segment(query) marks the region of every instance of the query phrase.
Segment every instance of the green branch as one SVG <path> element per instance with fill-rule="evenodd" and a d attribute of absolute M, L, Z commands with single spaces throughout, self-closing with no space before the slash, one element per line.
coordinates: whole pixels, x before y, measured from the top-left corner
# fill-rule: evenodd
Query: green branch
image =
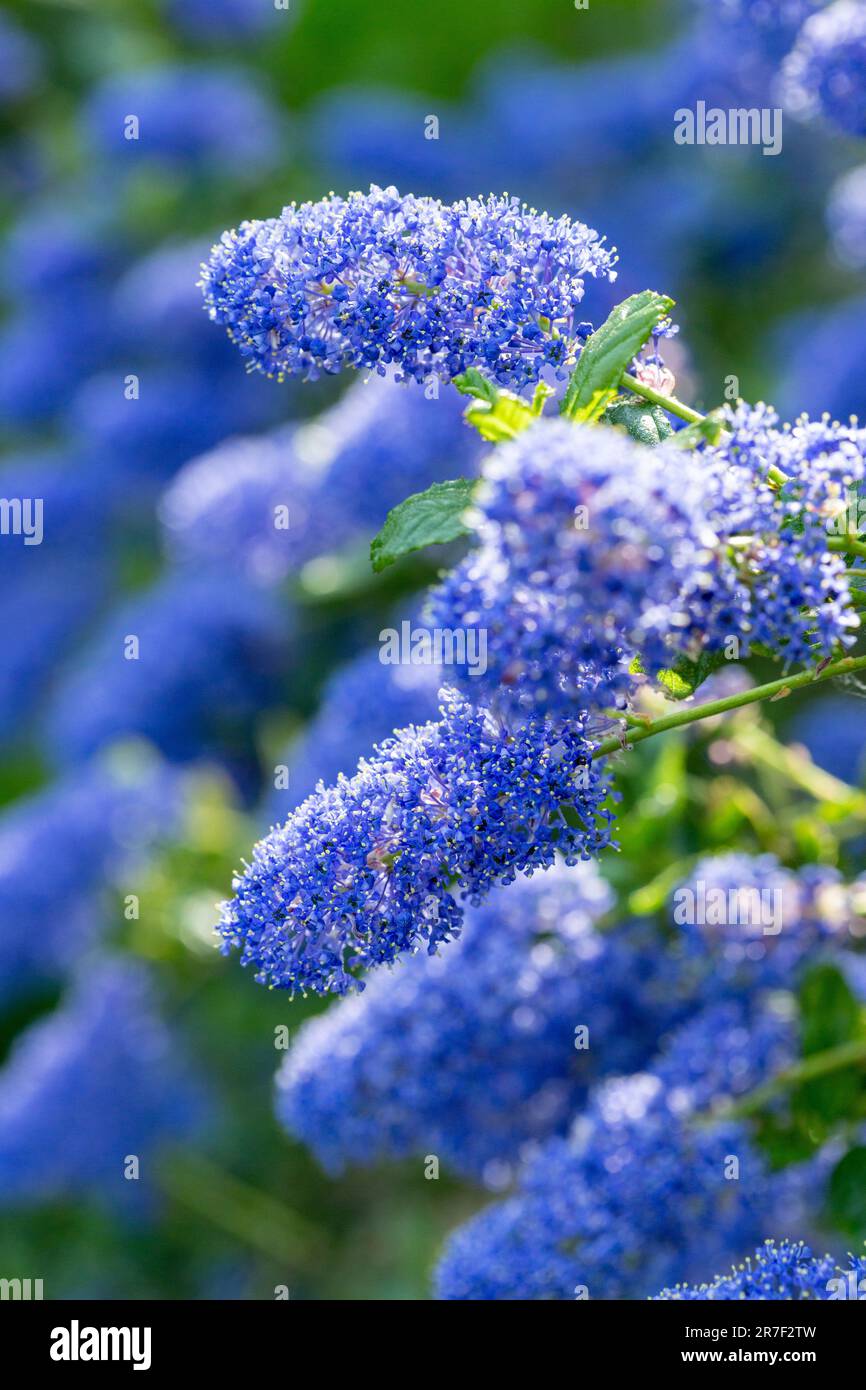
<path fill-rule="evenodd" d="M 858 1038 L 807 1057 L 780 1073 L 763 1085 L 757 1088 L 740 1101 L 733 1101 L 713 1111 L 707 1118 L 713 1120 L 746 1118 L 759 1112 L 770 1102 L 787 1090 L 849 1066 L 866 1064 L 866 1038 Z"/>
<path fill-rule="evenodd" d="M 608 756 L 627 746 L 632 746 L 658 734 L 768 699 L 783 697 L 797 690 L 843 675 L 866 669 L 866 656 L 844 658 L 817 670 L 808 670 L 713 701 L 684 707 L 671 714 L 652 721 L 641 727 L 630 727 L 600 743 L 593 752 L 594 759 Z"/>
<path fill-rule="evenodd" d="M 306 1220 L 268 1194 L 223 1171 L 202 1156 L 176 1152 L 162 1159 L 157 1174 L 159 1185 L 170 1198 L 206 1220 L 234 1239 L 256 1250 L 279 1265 L 301 1264 L 308 1260 L 321 1242 L 321 1236 Z"/>
<path fill-rule="evenodd" d="M 676 416 L 691 424 L 701 424 L 707 417 L 673 397 L 667 396 L 643 384 L 636 378 L 625 372 L 621 378 L 621 384 L 628 389 Z"/>
<path fill-rule="evenodd" d="M 849 536 L 842 537 L 832 537 L 828 539 L 828 549 L 833 552 L 850 554 L 866 560 L 866 542 Z"/>

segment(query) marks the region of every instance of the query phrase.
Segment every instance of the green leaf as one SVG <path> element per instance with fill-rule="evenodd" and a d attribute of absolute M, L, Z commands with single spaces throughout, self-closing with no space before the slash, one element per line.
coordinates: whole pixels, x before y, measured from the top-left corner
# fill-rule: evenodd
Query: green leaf
<path fill-rule="evenodd" d="M 680 701 L 689 698 L 713 673 L 724 665 L 727 659 L 722 651 L 702 653 L 696 661 L 684 656 L 679 657 L 672 667 L 659 672 L 658 682 L 665 690 L 669 698 Z M 645 674 L 639 655 L 632 659 L 629 669 L 630 674 Z"/>
<path fill-rule="evenodd" d="M 433 544 L 445 543 L 470 533 L 462 518 L 471 502 L 476 481 L 460 478 L 433 485 L 424 492 L 412 495 L 389 512 L 383 527 L 371 543 L 370 554 L 373 569 L 378 572 L 384 569 L 403 556 Z"/>
<path fill-rule="evenodd" d="M 654 447 L 673 434 L 673 429 L 667 416 L 662 408 L 647 402 L 639 402 L 632 398 L 628 400 L 615 400 L 602 417 L 602 421 L 625 429 L 631 437 L 650 447 Z"/>
<path fill-rule="evenodd" d="M 675 302 L 668 297 L 648 290 L 632 296 L 615 308 L 607 320 L 585 343 L 573 373 L 562 406 L 562 414 L 576 421 L 594 421 L 599 419 L 616 396 L 622 376 L 661 320 L 669 313 Z"/>
<path fill-rule="evenodd" d="M 811 968 L 804 978 L 799 990 L 803 1056 L 810 1056 L 853 1040 L 860 1033 L 861 1015 L 860 1007 L 841 971 L 835 965 L 821 964 Z"/>
<path fill-rule="evenodd" d="M 836 1227 L 848 1234 L 860 1237 L 866 1234 L 866 1147 L 860 1146 L 851 1149 L 838 1163 L 831 1174 L 828 1191 L 830 1217 Z"/>
<path fill-rule="evenodd" d="M 494 406 L 499 393 L 498 388 L 475 367 L 470 367 L 463 373 L 453 378 L 453 384 L 460 393 L 475 397 Z"/>
<path fill-rule="evenodd" d="M 532 404 L 510 391 L 498 389 L 477 368 L 471 368 L 453 380 L 460 393 L 475 397 L 474 403 L 467 407 L 465 418 L 485 440 L 494 443 L 503 442 L 514 438 L 525 430 L 542 411 L 547 392 L 537 392 Z"/>

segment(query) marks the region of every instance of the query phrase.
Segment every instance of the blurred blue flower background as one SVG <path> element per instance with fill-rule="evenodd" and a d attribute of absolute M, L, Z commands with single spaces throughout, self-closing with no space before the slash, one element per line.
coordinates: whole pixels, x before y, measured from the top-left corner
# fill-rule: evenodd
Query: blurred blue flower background
<path fill-rule="evenodd" d="M 443 556 L 416 555 L 375 577 L 367 548 L 391 506 L 436 481 L 477 472 L 482 449 L 448 386 L 439 399 L 381 377 L 279 383 L 246 373 L 235 349 L 202 310 L 199 268 L 222 229 L 304 199 L 376 185 L 449 199 L 508 191 L 540 209 L 584 221 L 620 251 L 617 284 L 589 280 L 583 309 L 596 325 L 626 295 L 651 286 L 676 298 L 681 335 L 665 350 L 681 397 L 707 409 L 735 396 L 774 401 L 782 414 L 866 415 L 866 68 L 861 5 L 629 0 L 589 5 L 405 0 L 396 14 L 337 0 L 146 0 L 134 6 L 18 2 L 0 21 L 0 496 L 42 502 L 40 541 L 4 525 L 0 555 L 0 1277 L 43 1277 L 47 1297 L 200 1298 L 376 1298 L 572 1296 L 555 1231 L 584 1240 L 602 1297 L 648 1297 L 682 1280 L 712 1279 L 772 1234 L 843 1252 L 866 1237 L 866 1223 L 834 1222 L 815 1195 L 829 1163 L 830 1118 L 809 1111 L 810 1152 L 774 1186 L 772 1162 L 798 1148 L 794 1129 L 743 1140 L 760 1179 L 698 1249 L 686 1241 L 682 1202 L 714 1218 L 719 1193 L 673 1114 L 693 1056 L 716 1047 L 736 1090 L 763 1080 L 777 1049 L 788 1058 L 793 1026 L 760 992 L 802 989 L 801 954 L 715 966 L 709 990 L 705 947 L 672 943 L 669 896 L 708 855 L 755 855 L 717 873 L 787 875 L 810 948 L 828 948 L 855 1011 L 866 997 L 858 932 L 866 825 L 866 704 L 856 688 L 815 694 L 640 748 L 622 774 L 621 854 L 494 891 L 457 944 L 375 973 L 365 994 L 328 1003 L 267 992 L 216 951 L 217 905 L 257 836 L 396 729 L 434 717 L 438 672 L 381 665 L 379 631 L 417 617 Z M 675 143 L 675 112 L 696 103 L 783 109 L 783 150 Z M 601 1056 L 575 1053 L 574 1028 L 592 1018 Z M 714 1075 L 694 1081 L 693 1106 L 725 1086 Z M 743 1029 L 754 1027 L 761 1056 L 741 1065 Z M 565 1215 L 550 1193 L 569 1187 Z M 693 1160 L 696 1190 L 679 1187 Z M 862 1093 L 846 1112 L 866 1119 Z"/>

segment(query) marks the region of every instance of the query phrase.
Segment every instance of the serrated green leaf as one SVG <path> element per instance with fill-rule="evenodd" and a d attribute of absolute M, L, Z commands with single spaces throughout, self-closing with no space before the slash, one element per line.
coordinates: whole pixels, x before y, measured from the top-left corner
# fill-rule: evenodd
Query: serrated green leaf
<path fill-rule="evenodd" d="M 464 417 L 487 442 L 498 443 L 513 439 L 523 432 L 541 412 L 549 389 L 545 388 L 536 391 L 532 404 L 510 391 L 498 388 L 476 368 L 471 368 L 452 380 L 461 393 L 476 398 L 467 408 Z"/>
<path fill-rule="evenodd" d="M 607 320 L 586 342 L 571 377 L 562 406 L 562 414 L 576 421 L 590 422 L 599 419 L 615 397 L 623 374 L 659 323 L 675 305 L 673 299 L 648 290 L 632 296 L 615 308 Z"/>
<path fill-rule="evenodd" d="M 465 418 L 485 440 L 495 443 L 503 442 L 515 438 L 527 428 L 536 417 L 528 403 L 512 393 L 503 391 L 499 393 L 494 405 L 479 401 L 469 406 L 465 413 Z"/>
<path fill-rule="evenodd" d="M 624 428 L 629 435 L 648 447 L 654 447 L 673 434 L 673 430 L 669 420 L 662 408 L 647 402 L 640 402 L 633 399 L 625 401 L 614 400 L 602 416 L 603 422 Z"/>
<path fill-rule="evenodd" d="M 727 659 L 723 652 L 704 652 L 695 662 L 684 656 L 678 658 L 672 667 L 659 672 L 658 681 L 671 699 L 680 700 L 688 698 L 717 670 L 724 665 Z M 629 667 L 629 674 L 646 674 L 640 658 L 636 655 Z"/>
<path fill-rule="evenodd" d="M 866 1235 L 866 1147 L 858 1146 L 850 1150 L 835 1167 L 829 1180 L 828 1191 L 829 1214 L 834 1225 L 847 1234 L 858 1236 Z"/>
<path fill-rule="evenodd" d="M 469 395 L 493 405 L 496 401 L 499 392 L 497 387 L 475 367 L 470 367 L 463 373 L 453 378 L 453 384 L 461 394 Z"/>
<path fill-rule="evenodd" d="M 459 478 L 433 485 L 424 492 L 412 495 L 389 512 L 383 527 L 371 543 L 370 554 L 373 569 L 379 573 L 401 557 L 430 545 L 446 543 L 470 533 L 462 518 L 471 502 L 476 480 Z"/>
<path fill-rule="evenodd" d="M 713 673 L 724 665 L 727 659 L 722 651 L 702 653 L 696 661 L 684 656 L 678 658 L 672 667 L 659 673 L 659 681 L 671 698 L 681 700 L 690 697 Z"/>

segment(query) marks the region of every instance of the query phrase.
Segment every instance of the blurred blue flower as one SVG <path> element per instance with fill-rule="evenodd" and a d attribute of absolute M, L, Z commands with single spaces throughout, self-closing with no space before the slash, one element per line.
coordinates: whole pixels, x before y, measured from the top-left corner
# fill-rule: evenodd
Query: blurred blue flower
<path fill-rule="evenodd" d="M 201 1083 L 185 1060 L 179 1040 L 159 1015 L 156 994 L 145 967 L 126 958 L 89 960 L 72 991 L 55 1013 L 35 1023 L 19 1037 L 0 1075 L 0 1200 L 7 1206 L 86 1197 L 110 1206 L 114 1211 L 136 1217 L 153 1190 L 153 1164 L 161 1146 L 190 1139 L 208 1119 L 209 1100 Z"/>
<path fill-rule="evenodd" d="M 847 135 L 866 136 L 866 11 L 859 0 L 835 0 L 828 7 L 819 11 L 806 20 L 784 65 L 783 80 L 786 105 L 794 114 L 807 119 L 820 116 Z"/>
<path fill-rule="evenodd" d="M 102 470 L 105 486 L 123 496 L 130 486 L 150 496 L 180 465 L 235 431 L 254 428 L 268 421 L 277 402 L 260 384 L 229 367 L 215 373 L 202 366 L 140 364 L 134 361 L 122 368 L 101 372 L 85 381 L 72 399 L 64 421 L 77 448 L 85 450 Z"/>
<path fill-rule="evenodd" d="M 20 995 L 32 994 L 59 982 L 104 929 L 110 918 L 110 896 L 128 886 L 128 876 L 156 836 L 169 833 L 177 803 L 177 786 L 165 770 L 126 758 L 124 767 L 89 766 L 1 810 L 0 818 L 0 1000 L 5 1005 Z"/>
<path fill-rule="evenodd" d="M 683 1026 L 652 1070 L 602 1084 L 568 1139 L 551 1139 L 525 1167 L 517 1195 L 482 1212 L 451 1236 L 436 1274 L 438 1296 L 449 1299 L 572 1299 L 584 1287 L 592 1298 L 637 1298 L 682 1280 L 700 1279 L 702 1267 L 719 1267 L 744 1254 L 769 1233 L 805 1228 L 805 1207 L 817 1184 L 814 1162 L 773 1174 L 739 1121 L 694 1122 L 716 1099 L 743 1094 L 790 1061 L 794 1051 L 794 1025 L 767 1011 L 757 1023 L 732 1002 L 712 1008 Z"/>
<path fill-rule="evenodd" d="M 766 350 L 769 360 L 778 364 L 779 380 L 774 394 L 783 417 L 794 418 L 804 410 L 815 416 L 825 410 L 835 419 L 845 420 L 853 414 L 866 421 L 866 391 L 861 364 L 866 350 L 866 299 L 859 297 L 834 306 L 818 308 L 789 317 L 772 333 Z"/>
<path fill-rule="evenodd" d="M 673 991 L 665 1001 L 657 976 L 666 968 L 660 942 L 644 929 L 596 931 L 593 923 L 611 907 L 612 894 L 591 864 L 568 869 L 561 866 L 493 892 L 482 906 L 469 910 L 461 939 L 434 957 L 420 952 L 391 971 L 375 971 L 363 993 L 343 1000 L 302 1028 L 278 1076 L 277 1113 L 289 1132 L 308 1145 L 329 1172 L 411 1155 L 434 1155 L 457 1172 L 500 1186 L 526 1143 L 561 1132 L 585 1100 L 588 1086 L 600 1076 L 632 1071 L 647 1062 L 666 1023 L 675 1021 L 680 1006 Z M 578 1049 L 577 1028 L 587 1029 L 586 1044 Z"/>
<path fill-rule="evenodd" d="M 836 255 L 841 262 L 856 269 L 866 266 L 866 164 L 851 169 L 834 184 L 829 197 L 827 213 L 828 230 Z"/>
<path fill-rule="evenodd" d="M 332 675 L 325 687 L 315 715 L 281 757 L 288 772 L 288 787 L 272 791 L 265 806 L 270 823 L 283 823 L 288 812 L 312 794 L 320 780 L 328 784 L 336 781 L 341 773 L 351 777 L 362 757 L 367 756 L 372 748 L 390 736 L 394 730 L 436 718 L 442 675 L 441 667 L 421 665 L 383 666 L 379 651 L 362 654 Z"/>
<path fill-rule="evenodd" d="M 198 64 L 138 69 L 106 78 L 86 99 L 82 119 L 84 133 L 96 155 L 111 162 L 117 174 L 125 161 L 132 170 L 140 164 L 233 179 L 253 178 L 275 167 L 285 155 L 285 117 L 247 74 L 234 67 Z"/>
<path fill-rule="evenodd" d="M 367 544 L 383 523 L 388 511 L 409 495 L 449 477 L 474 475 L 482 450 L 478 436 L 463 423 L 461 402 L 456 394 L 430 401 L 421 389 L 378 377 L 354 383 L 339 403 L 307 424 L 282 428 L 262 437 L 230 439 L 184 468 L 164 495 L 160 510 L 170 550 L 177 558 L 195 563 L 230 563 L 241 566 L 250 576 L 268 583 L 298 572 L 312 557 L 356 544 Z"/>
<path fill-rule="evenodd" d="M 804 744 L 815 763 L 828 772 L 846 782 L 856 784 L 866 776 L 866 703 L 862 698 L 837 694 L 810 701 L 795 711 L 794 715 L 786 730 L 786 740 Z"/>
<path fill-rule="evenodd" d="M 44 722 L 47 744 L 62 764 L 76 763 L 119 738 L 135 735 L 149 740 L 169 759 L 181 762 L 210 756 L 232 767 L 243 783 L 254 775 L 256 717 L 277 702 L 293 657 L 291 613 L 267 593 L 246 584 L 229 573 L 169 573 L 150 590 L 133 596 L 115 611 L 61 677 Z"/>
<path fill-rule="evenodd" d="M 42 63 L 36 41 L 20 27 L 9 14 L 0 14 L 0 104 L 9 105 L 28 95 L 40 80 L 42 73 Z"/>

